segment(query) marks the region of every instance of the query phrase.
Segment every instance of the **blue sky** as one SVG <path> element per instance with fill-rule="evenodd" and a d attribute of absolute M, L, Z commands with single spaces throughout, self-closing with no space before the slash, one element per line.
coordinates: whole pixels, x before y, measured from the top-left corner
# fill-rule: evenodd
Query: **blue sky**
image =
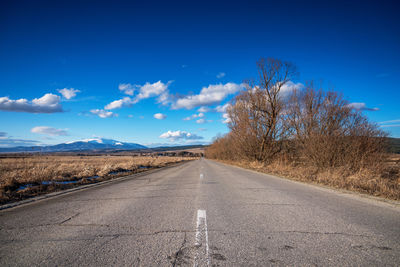
<path fill-rule="evenodd" d="M 161 2 L 143 1 L 3 1 L 0 16 L 0 146 L 50 144 L 99 137 L 144 144 L 175 144 L 208 143 L 213 137 L 228 132 L 222 107 L 240 90 L 243 81 L 256 76 L 256 61 L 261 57 L 273 57 L 294 62 L 301 74 L 294 83 L 303 83 L 311 79 L 322 81 L 327 89 L 332 88 L 339 91 L 359 108 L 373 121 L 378 123 L 393 136 L 400 137 L 399 77 L 400 73 L 400 6 L 394 1 L 224 1 L 213 2 L 201 1 Z"/>

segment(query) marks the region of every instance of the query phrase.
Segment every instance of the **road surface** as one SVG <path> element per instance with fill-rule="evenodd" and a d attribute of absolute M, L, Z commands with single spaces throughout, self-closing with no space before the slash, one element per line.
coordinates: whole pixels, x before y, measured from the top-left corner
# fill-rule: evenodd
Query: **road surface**
<path fill-rule="evenodd" d="M 134 178 L 74 192 L 0 212 L 0 266 L 228 266 L 314 266 L 400 266 L 400 208 L 395 205 L 303 184 L 218 163 L 209 160 L 201 159 Z"/>

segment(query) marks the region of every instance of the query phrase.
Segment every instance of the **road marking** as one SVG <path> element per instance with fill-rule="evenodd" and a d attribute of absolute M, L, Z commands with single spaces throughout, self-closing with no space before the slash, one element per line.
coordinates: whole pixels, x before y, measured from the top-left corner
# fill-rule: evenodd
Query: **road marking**
<path fill-rule="evenodd" d="M 198 210 L 197 213 L 196 237 L 195 247 L 197 248 L 197 252 L 194 259 L 194 267 L 201 266 L 210 266 L 209 253 L 208 237 L 208 233 L 206 215 L 206 211 L 204 210 Z"/>
<path fill-rule="evenodd" d="M 200 179 L 203 179 L 204 177 L 204 175 L 202 174 L 200 174 Z"/>

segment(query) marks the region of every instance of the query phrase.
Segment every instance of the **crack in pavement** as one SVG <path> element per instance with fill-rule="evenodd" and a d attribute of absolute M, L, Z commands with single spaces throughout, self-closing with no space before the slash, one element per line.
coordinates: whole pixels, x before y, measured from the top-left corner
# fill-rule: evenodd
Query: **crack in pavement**
<path fill-rule="evenodd" d="M 76 213 L 76 214 L 70 217 L 59 223 L 57 224 L 61 225 L 66 222 L 71 220 L 76 217 L 80 215 L 80 213 Z"/>
<path fill-rule="evenodd" d="M 23 227 L 7 228 L 3 228 L 0 230 L 19 230 L 39 227 L 48 226 L 73 227 L 103 227 L 116 229 L 127 229 L 132 230 L 138 232 L 126 234 L 120 234 L 122 235 L 154 235 L 168 233 L 194 233 L 197 231 L 191 230 L 178 230 L 172 229 L 162 230 L 151 232 L 141 232 L 134 228 L 129 226 L 123 226 L 103 224 L 63 224 L 79 214 L 77 214 L 60 223 L 48 224 L 39 225 Z M 243 230 L 237 231 L 228 231 L 221 229 L 208 229 L 208 232 L 228 234 L 237 234 L 241 233 L 254 234 L 288 234 L 292 233 L 303 234 L 329 235 L 340 235 L 347 236 L 366 237 L 371 238 L 376 236 L 361 234 L 357 234 L 338 232 L 328 232 L 306 231 L 293 230 L 281 231 L 247 231 Z"/>
<path fill-rule="evenodd" d="M 153 236 L 161 234 L 182 233 L 184 233 L 185 237 L 185 241 L 187 233 L 193 233 L 196 231 L 174 230 L 167 230 L 165 231 L 161 231 L 146 233 L 142 233 L 138 232 L 134 233 L 121 233 L 107 234 L 103 234 L 92 236 L 85 237 L 81 238 L 75 238 L 47 239 L 39 239 L 35 240 L 29 239 L 23 239 L 1 240 L 0 238 L 0 242 L 8 243 L 17 242 L 54 242 L 75 241 L 90 241 L 102 238 L 111 238 L 110 241 L 117 238 L 127 236 Z"/>
<path fill-rule="evenodd" d="M 172 264 L 174 267 L 181 263 L 183 256 L 183 250 L 186 244 L 187 240 L 187 235 L 185 231 L 184 235 L 184 239 L 179 249 L 175 254 L 174 256 L 174 260 Z"/>
<path fill-rule="evenodd" d="M 254 205 L 258 205 L 275 206 L 302 206 L 302 205 L 290 203 L 240 203 L 236 204 L 232 204 L 238 206 Z"/>

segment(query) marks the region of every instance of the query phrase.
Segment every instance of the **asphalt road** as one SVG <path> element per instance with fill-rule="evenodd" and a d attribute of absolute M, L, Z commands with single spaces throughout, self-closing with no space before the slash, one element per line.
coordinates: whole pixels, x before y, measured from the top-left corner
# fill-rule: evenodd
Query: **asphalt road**
<path fill-rule="evenodd" d="M 0 212 L 0 266 L 161 266 L 307 266 L 400 266 L 400 209 L 397 205 L 298 183 L 202 159 L 127 180 L 82 190 Z"/>

